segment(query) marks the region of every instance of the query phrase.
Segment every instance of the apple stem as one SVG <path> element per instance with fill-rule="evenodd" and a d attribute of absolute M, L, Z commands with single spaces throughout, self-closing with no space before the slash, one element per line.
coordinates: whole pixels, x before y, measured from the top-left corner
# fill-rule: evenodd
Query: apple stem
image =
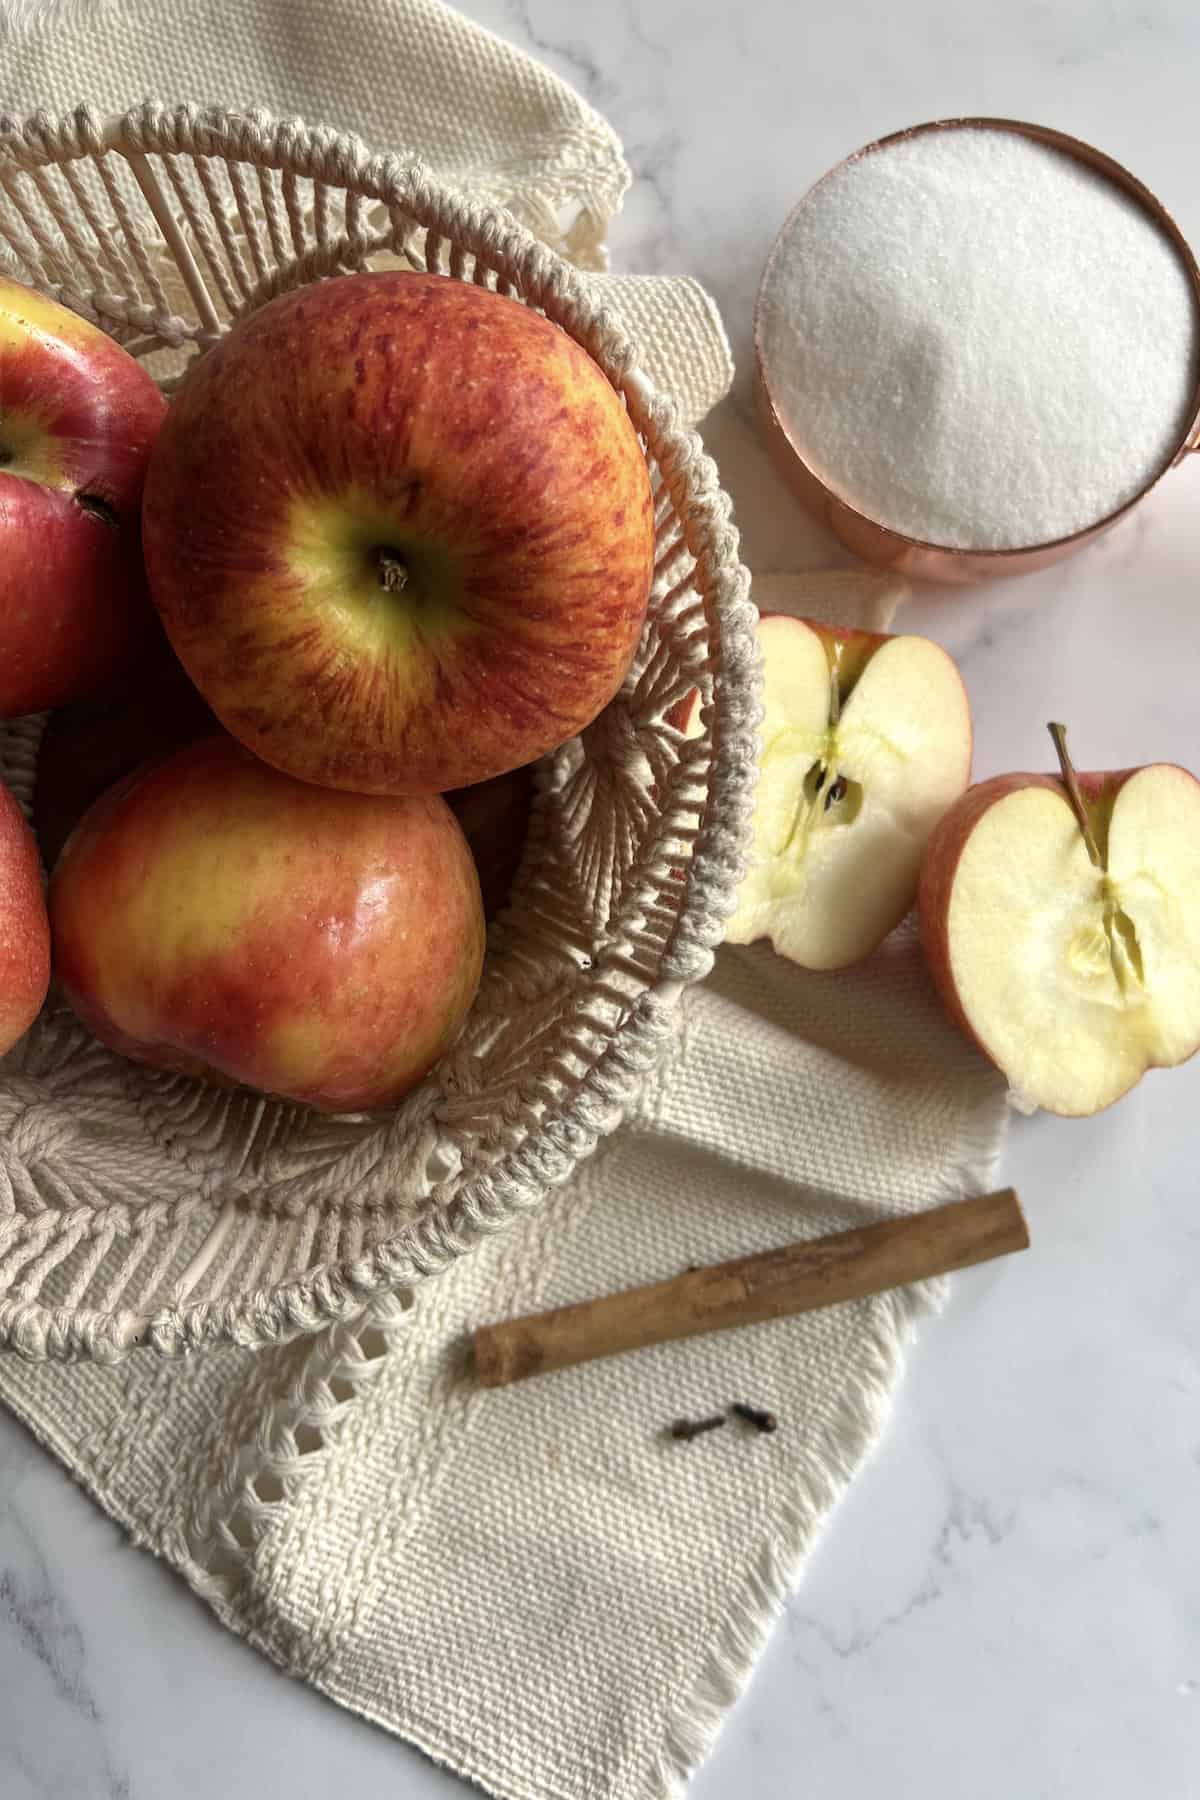
<path fill-rule="evenodd" d="M 836 662 L 830 665 L 830 682 L 829 721 L 830 725 L 836 725 L 840 718 L 840 694 L 838 672 Z"/>
<path fill-rule="evenodd" d="M 1063 782 L 1081 831 L 1090 860 L 1095 867 L 1102 868 L 1103 862 L 1078 778 L 1067 749 L 1066 738 L 1066 728 L 1063 724 L 1051 722 L 1047 727 L 1053 741 L 1058 758 Z"/>
<path fill-rule="evenodd" d="M 408 569 L 402 558 L 393 551 L 381 547 L 375 551 L 375 561 L 380 584 L 387 593 L 398 593 L 404 589 L 408 580 Z"/>

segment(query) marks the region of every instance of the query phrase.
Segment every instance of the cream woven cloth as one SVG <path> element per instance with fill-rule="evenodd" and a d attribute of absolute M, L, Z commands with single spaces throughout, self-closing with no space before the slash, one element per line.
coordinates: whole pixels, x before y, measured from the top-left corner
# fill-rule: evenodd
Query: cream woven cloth
<path fill-rule="evenodd" d="M 704 1755 L 825 1515 L 880 1429 L 920 1295 L 900 1292 L 795 1320 L 649 1351 L 487 1394 L 469 1378 L 465 1334 L 480 1321 L 568 1301 L 984 1187 L 992 1176 L 1005 1115 L 1003 1086 L 944 1024 L 907 928 L 862 968 L 834 977 L 803 975 L 760 948 L 722 951 L 712 978 L 683 997 L 678 1034 L 631 1120 L 553 1200 L 421 1287 L 412 1312 L 384 1306 L 365 1340 L 346 1327 L 280 1350 L 204 1352 L 179 1365 L 135 1356 L 113 1367 L 32 1366 L 0 1357 L 0 1394 L 133 1537 L 172 1563 L 237 1632 L 312 1685 L 510 1800 L 643 1800 L 675 1792 Z M 546 71 L 430 0 L 255 1 L 231 12 L 224 0 L 75 6 L 0 45 L 0 105 L 16 112 L 88 99 L 116 111 L 147 93 L 295 111 L 356 130 L 376 147 L 416 151 L 438 172 L 505 204 L 587 269 L 602 268 L 604 229 L 629 180 L 617 140 L 606 123 Z M 698 419 L 728 386 L 728 350 L 712 304 L 693 281 L 598 276 L 643 342 L 645 367 Z M 815 587 L 802 577 L 758 578 L 758 603 L 885 626 L 900 592 L 886 582 Z M 672 1417 L 709 1412 L 738 1397 L 773 1407 L 784 1423 L 770 1439 L 729 1429 L 683 1446 L 663 1436 Z M 299 1454 L 281 1455 L 279 1426 L 301 1407 L 309 1420 Z M 252 1469 L 258 1501 L 231 1508 Z"/>

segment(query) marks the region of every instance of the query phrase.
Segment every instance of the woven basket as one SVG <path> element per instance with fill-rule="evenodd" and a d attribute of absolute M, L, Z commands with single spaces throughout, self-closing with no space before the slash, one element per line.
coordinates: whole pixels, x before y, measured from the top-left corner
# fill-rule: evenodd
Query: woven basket
<path fill-rule="evenodd" d="M 657 498 L 657 566 L 651 606 L 636 661 L 617 699 L 583 735 L 543 761 L 524 863 L 508 911 L 493 925 L 482 989 L 459 1041 L 423 1085 L 391 1113 L 330 1118 L 243 1091 L 227 1092 L 117 1058 L 90 1039 L 56 998 L 0 1068 L 0 1344 L 30 1357 L 114 1359 L 139 1344 L 167 1354 L 223 1342 L 262 1345 L 359 1315 L 376 1296 L 400 1294 L 539 1201 L 612 1129 L 660 1047 L 681 987 L 706 973 L 736 886 L 755 770 L 758 676 L 748 581 L 713 464 L 637 370 L 634 346 L 567 264 L 504 214 L 474 206 L 393 157 L 372 155 L 358 140 L 298 123 L 149 104 L 106 124 L 84 108 L 63 119 L 0 124 L 0 251 L 12 272 L 93 319 L 142 359 L 169 392 L 189 359 L 273 295 L 308 281 L 373 266 L 413 266 L 496 289 L 543 311 L 587 349 L 622 395 L 642 439 Z M 28 808 L 32 795 L 41 720 L 0 725 L 0 770 Z M 694 688 L 702 693 L 702 735 L 686 738 L 667 715 Z"/>

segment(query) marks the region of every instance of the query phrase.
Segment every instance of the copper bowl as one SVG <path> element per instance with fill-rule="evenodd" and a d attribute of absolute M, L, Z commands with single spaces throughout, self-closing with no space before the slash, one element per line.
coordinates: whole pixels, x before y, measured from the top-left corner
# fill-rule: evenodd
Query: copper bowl
<path fill-rule="evenodd" d="M 763 354 L 763 292 L 792 221 L 822 184 L 851 163 L 915 136 L 942 130 L 977 128 L 1018 133 L 1070 155 L 1107 178 L 1134 199 L 1167 236 L 1179 254 L 1190 283 L 1200 320 L 1200 269 L 1185 238 L 1163 204 L 1121 164 L 1086 143 L 1048 127 L 1003 118 L 971 117 L 939 120 L 892 133 L 860 149 L 827 172 L 800 201 L 779 232 L 766 263 L 756 306 L 754 333 L 758 401 L 771 453 L 780 473 L 810 511 L 860 558 L 919 579 L 958 584 L 1034 571 L 1064 559 L 1126 516 L 1186 454 L 1200 449 L 1200 367 L 1189 407 L 1187 424 L 1160 469 L 1132 498 L 1093 525 L 1054 540 L 1003 550 L 972 550 L 941 545 L 908 537 L 864 513 L 818 472 L 801 437 L 786 427 L 777 410 Z"/>

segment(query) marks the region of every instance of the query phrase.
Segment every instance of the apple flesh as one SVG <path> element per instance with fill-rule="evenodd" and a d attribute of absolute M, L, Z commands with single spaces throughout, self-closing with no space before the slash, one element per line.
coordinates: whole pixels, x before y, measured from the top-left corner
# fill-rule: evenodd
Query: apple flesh
<path fill-rule="evenodd" d="M 50 936 L 36 842 L 11 791 L 0 783 L 0 1054 L 7 1052 L 33 1023 L 46 997 L 50 972 Z"/>
<path fill-rule="evenodd" d="M 140 544 L 140 505 L 147 460 L 165 411 L 165 402 L 151 377 L 127 352 L 89 322 L 26 286 L 0 278 L 0 717 L 13 717 L 56 706 L 105 686 L 130 659 L 152 615 L 145 588 Z"/>
<path fill-rule="evenodd" d="M 1073 1116 L 1092 1114 L 1121 1097 L 1149 1068 L 1179 1064 L 1200 1048 L 1200 782 L 1176 765 L 1156 764 L 1132 770 L 1075 777 L 1098 861 L 1093 861 L 1065 782 L 1057 776 L 1016 773 L 975 785 L 945 817 L 929 842 L 919 888 L 922 937 L 929 968 L 951 1016 L 1005 1074 L 1019 1104 Z"/>
<path fill-rule="evenodd" d="M 945 651 L 925 638 L 847 630 L 777 614 L 760 619 L 759 636 L 764 666 L 764 712 L 760 768 L 748 868 L 726 936 L 734 944 L 768 938 L 778 952 L 805 968 L 827 970 L 850 965 L 871 953 L 910 909 L 916 897 L 922 851 L 933 828 L 969 781 L 972 735 L 968 702 L 957 668 Z"/>
<path fill-rule="evenodd" d="M 421 1079 L 451 1042 L 477 991 L 485 933 L 477 876 L 466 841 L 445 802 L 437 795 L 399 799 L 334 794 L 271 771 L 226 737 L 196 743 L 128 778 L 94 805 L 67 843 L 51 879 L 50 904 L 56 973 L 73 1010 L 98 1039 L 129 1058 L 228 1083 L 240 1083 L 328 1111 L 357 1111 L 393 1103 Z"/>
<path fill-rule="evenodd" d="M 239 324 L 190 370 L 174 400 L 148 475 L 144 533 L 150 588 L 176 652 L 226 728 L 272 766 L 319 785 L 376 793 L 417 793 L 463 787 L 532 761 L 588 725 L 617 691 L 639 639 L 653 567 L 653 505 L 646 463 L 623 404 L 594 361 L 559 328 L 518 302 L 449 277 L 385 271 L 326 280 L 278 298 Z"/>

